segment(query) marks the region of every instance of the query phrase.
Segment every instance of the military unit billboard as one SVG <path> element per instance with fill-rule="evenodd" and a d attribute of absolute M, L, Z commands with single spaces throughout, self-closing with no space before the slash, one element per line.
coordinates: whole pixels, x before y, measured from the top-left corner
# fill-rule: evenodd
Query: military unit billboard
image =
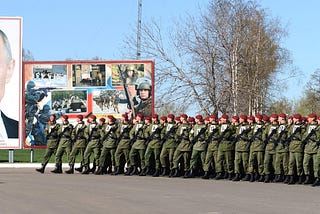
<path fill-rule="evenodd" d="M 154 101 L 153 97 L 154 62 L 150 60 L 130 60 L 128 61 L 70 61 L 24 62 L 23 65 L 24 94 L 23 101 L 24 105 L 23 114 L 23 139 L 25 148 L 41 148 L 46 147 L 46 142 L 44 130 L 51 114 L 55 114 L 58 118 L 62 115 L 68 115 L 71 123 L 75 121 L 76 116 L 80 114 L 86 117 L 92 114 L 96 115 L 98 119 L 110 115 L 120 119 L 121 114 L 127 113 L 129 117 L 133 117 L 139 113 L 150 116 L 153 112 Z"/>
<path fill-rule="evenodd" d="M 22 82 L 21 72 L 22 40 L 22 17 L 0 17 L 0 115 L 1 113 L 0 122 L 0 149 L 12 149 L 21 148 L 21 129 L 22 119 L 21 115 L 22 107 L 21 109 L 22 97 L 20 93 Z"/>

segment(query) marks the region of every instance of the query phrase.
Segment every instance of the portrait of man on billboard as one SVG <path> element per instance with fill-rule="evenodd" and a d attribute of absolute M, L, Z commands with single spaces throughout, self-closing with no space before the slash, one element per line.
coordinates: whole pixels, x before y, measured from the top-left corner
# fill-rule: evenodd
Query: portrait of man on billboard
<path fill-rule="evenodd" d="M 13 58 L 11 46 L 10 42 L 5 32 L 0 28 L 0 102 L 1 106 L 0 111 L 1 111 L 0 124 L 0 140 L 4 140 L 10 138 L 18 138 L 18 122 L 16 119 L 10 118 L 10 116 L 6 114 L 5 110 L 1 107 L 4 107 L 10 105 L 10 103 L 5 103 L 4 97 L 6 93 L 11 93 L 6 90 L 6 86 L 10 81 L 13 75 L 15 67 L 15 59 Z"/>

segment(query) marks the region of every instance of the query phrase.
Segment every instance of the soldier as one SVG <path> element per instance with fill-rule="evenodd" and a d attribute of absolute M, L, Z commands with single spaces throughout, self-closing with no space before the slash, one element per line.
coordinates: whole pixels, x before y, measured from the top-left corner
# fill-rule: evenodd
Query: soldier
<path fill-rule="evenodd" d="M 276 145 L 275 152 L 276 150 L 275 159 L 275 177 L 274 182 L 281 182 L 285 180 L 285 183 L 289 182 L 288 181 L 288 168 L 289 152 L 287 143 L 286 143 L 288 127 L 286 120 L 286 114 L 282 113 L 278 115 L 278 117 L 279 127 L 277 132 L 278 136 L 276 141 Z"/>
<path fill-rule="evenodd" d="M 101 145 L 100 140 L 100 130 L 96 120 L 96 116 L 92 114 L 88 118 L 88 124 L 86 129 L 84 135 L 88 143 L 84 153 L 84 170 L 81 174 L 89 174 L 90 172 L 90 165 L 89 167 L 91 153 L 95 154 L 94 155 L 94 165 L 99 166 L 100 149 Z"/>
<path fill-rule="evenodd" d="M 204 167 L 206 151 L 207 147 L 206 136 L 205 136 L 207 128 L 205 124 L 204 123 L 202 115 L 197 115 L 195 118 L 195 124 L 191 129 L 189 137 L 193 146 L 192 148 L 192 152 L 190 164 L 190 171 L 188 175 L 184 178 L 191 178 L 195 176 L 195 171 L 198 167 L 199 169 L 199 164 L 197 164 L 199 157 L 201 161 L 201 165 L 202 169 Z"/>
<path fill-rule="evenodd" d="M 45 133 L 47 141 L 47 146 L 41 168 L 38 168 L 35 170 L 41 173 L 44 173 L 45 169 L 45 168 L 51 157 L 55 153 L 58 146 L 59 130 L 60 125 L 56 123 L 56 117 L 54 114 L 50 114 L 50 119 L 45 129 Z"/>
<path fill-rule="evenodd" d="M 118 126 L 116 123 L 116 117 L 115 119 L 113 115 L 108 115 L 107 120 L 107 125 L 104 125 L 100 130 L 100 142 L 102 142 L 102 146 L 101 153 L 99 160 L 99 165 L 98 170 L 94 173 L 97 175 L 102 175 L 103 173 L 103 168 L 105 168 L 109 167 L 108 171 L 107 172 L 111 174 L 112 172 L 112 167 L 115 167 L 115 156 L 116 146 L 117 148 L 116 142 L 117 138 L 116 133 Z M 111 160 L 111 165 L 107 166 L 105 164 L 106 160 L 110 158 Z"/>
<path fill-rule="evenodd" d="M 232 151 L 234 151 L 234 145 L 232 144 L 233 136 L 235 133 L 235 127 L 231 125 L 228 119 L 228 115 L 224 114 L 220 117 L 221 123 L 219 129 L 218 151 L 217 158 L 217 170 L 216 168 L 217 176 L 218 177 L 214 178 L 218 180 L 227 177 L 230 181 L 233 177 L 233 155 Z"/>
<path fill-rule="evenodd" d="M 316 177 L 314 178 L 316 178 L 313 184 L 312 185 L 313 187 L 318 186 L 320 185 L 320 150 L 319 141 L 317 142 L 318 144 L 318 148 L 316 158 L 316 162 L 318 169 L 317 173 L 316 171 L 315 173 Z M 320 124 L 320 117 L 317 118 L 317 123 Z"/>
<path fill-rule="evenodd" d="M 175 137 L 176 141 L 178 145 L 175 151 L 173 159 L 173 166 L 172 171 L 171 173 L 172 177 L 177 177 L 179 176 L 179 172 L 178 168 L 180 161 L 181 157 L 183 157 L 184 169 L 185 173 L 183 174 L 187 177 L 190 166 L 190 161 L 191 145 L 189 137 L 189 133 L 191 129 L 191 128 L 187 120 L 188 116 L 186 114 L 182 114 L 180 117 L 181 124 L 178 126 Z"/>
<path fill-rule="evenodd" d="M 248 136 L 249 136 L 249 140 L 247 145 L 250 150 L 249 157 L 249 161 L 248 172 L 250 175 L 250 182 L 254 182 L 255 180 L 262 181 L 263 181 L 263 168 L 264 148 L 262 136 L 264 131 L 264 125 L 262 121 L 263 116 L 260 114 L 256 114 L 255 117 L 255 123 L 250 132 Z"/>
<path fill-rule="evenodd" d="M 205 173 L 202 177 L 204 179 L 209 179 L 210 175 L 215 178 L 216 172 L 217 158 L 218 144 L 219 134 L 218 129 L 219 131 L 219 125 L 217 119 L 217 115 L 213 114 L 209 116 L 209 124 L 207 128 L 206 134 L 207 138 L 206 140 L 208 144 L 205 161 L 203 168 L 203 169 Z M 210 173 L 210 168 L 212 171 L 212 173 Z"/>
<path fill-rule="evenodd" d="M 129 161 L 130 143 L 130 131 L 132 127 L 132 124 L 130 124 L 127 114 L 122 114 L 121 118 L 121 122 L 118 126 L 118 128 L 116 132 L 117 140 L 117 148 L 115 154 L 115 171 L 112 175 L 117 175 L 123 172 L 124 170 L 120 165 L 120 161 L 121 155 L 124 155 L 125 161 L 127 165 L 129 165 Z"/>
<path fill-rule="evenodd" d="M 160 161 L 162 168 L 162 172 L 161 176 L 165 176 L 166 175 L 172 170 L 173 164 L 173 157 L 176 145 L 174 134 L 176 132 L 177 126 L 175 125 L 174 118 L 175 118 L 173 114 L 169 114 L 166 118 L 167 122 L 164 126 L 162 130 L 161 137 L 162 141 L 162 149 L 160 155 Z M 164 119 L 164 117 L 161 118 Z"/>
<path fill-rule="evenodd" d="M 305 127 L 302 123 L 301 120 L 302 116 L 300 114 L 297 114 L 293 115 L 293 123 L 290 127 L 288 131 L 288 139 L 287 139 L 289 146 L 289 170 L 288 172 L 289 180 L 288 184 L 294 184 L 295 182 L 294 176 L 294 172 L 296 172 L 299 179 L 298 183 L 302 184 L 303 164 L 303 147 L 301 142 L 303 134 L 305 131 Z"/>
<path fill-rule="evenodd" d="M 142 113 L 144 116 L 151 116 L 152 114 L 152 107 L 151 109 L 152 102 L 151 83 L 152 82 L 148 79 L 142 79 L 142 81 L 141 78 L 137 80 L 137 95 L 134 99 L 134 110 L 136 114 Z"/>
<path fill-rule="evenodd" d="M 236 133 L 235 138 L 233 143 L 235 144 L 235 158 L 234 162 L 235 170 L 235 176 L 232 181 L 240 181 L 244 174 L 249 174 L 247 173 L 249 158 L 249 150 L 247 147 L 248 138 L 248 134 L 251 128 L 251 127 L 247 122 L 247 116 L 242 114 L 239 118 L 239 124 L 236 129 Z"/>
<path fill-rule="evenodd" d="M 271 174 L 275 169 L 275 151 L 278 135 L 277 131 L 279 126 L 278 121 L 278 115 L 273 113 L 270 117 L 270 123 L 269 125 L 265 125 L 265 130 L 263 134 L 263 139 L 265 147 L 264 166 L 264 176 L 265 174 L 264 182 L 267 183 L 271 181 Z"/>
<path fill-rule="evenodd" d="M 57 151 L 55 156 L 56 168 L 52 171 L 50 172 L 55 173 L 62 173 L 62 157 L 65 152 L 68 160 L 72 148 L 72 144 L 71 135 L 73 128 L 72 124 L 69 123 L 67 115 L 62 115 L 61 117 L 62 123 L 59 130 L 59 138 Z"/>
<path fill-rule="evenodd" d="M 145 142 L 145 135 L 144 131 L 148 125 L 143 123 L 143 114 L 139 113 L 136 117 L 136 122 L 130 132 L 130 137 L 132 146 L 130 151 L 129 153 L 130 165 L 131 169 L 130 174 L 128 172 L 127 175 L 134 175 L 138 173 L 137 167 L 140 165 L 140 173 L 142 174 L 145 169 L 145 151 L 146 147 Z M 139 155 L 140 160 L 140 164 L 137 163 L 136 156 Z M 145 121 L 149 122 L 150 124 L 150 117 L 148 116 Z"/>
<path fill-rule="evenodd" d="M 152 155 L 154 156 L 155 164 L 155 171 L 153 175 L 153 177 L 158 177 L 160 172 L 160 155 L 161 147 L 160 143 L 161 141 L 161 132 L 164 125 L 159 122 L 158 116 L 159 115 L 155 114 L 152 117 L 152 124 L 147 128 L 145 132 L 147 148 L 146 147 L 145 158 L 145 165 L 146 169 L 142 175 L 147 175 L 150 169 L 150 159 Z"/>
<path fill-rule="evenodd" d="M 317 178 L 319 169 L 317 158 L 317 154 L 319 147 L 319 137 L 320 132 L 319 131 L 319 127 L 316 120 L 317 116 L 316 114 L 309 114 L 308 117 L 308 124 L 306 128 L 306 130 L 302 139 L 302 145 L 304 146 L 304 150 L 303 167 L 306 178 L 304 182 L 304 184 L 312 184 L 313 182 L 311 172 L 313 168 L 314 178 Z M 309 166 L 311 161 L 313 166 Z"/>
<path fill-rule="evenodd" d="M 64 172 L 68 174 L 73 174 L 74 172 L 74 165 L 76 158 L 76 157 L 80 152 L 81 157 L 81 161 L 80 166 L 82 168 L 82 164 L 84 163 L 84 153 L 86 146 L 86 139 L 84 135 L 85 130 L 87 126 L 84 124 L 82 115 L 77 115 L 77 120 L 76 118 L 77 123 L 72 131 L 71 136 L 72 141 L 73 143 L 73 147 L 69 157 L 69 163 L 70 169 Z M 82 170 L 81 168 L 81 171 L 79 170 L 81 173 Z"/>

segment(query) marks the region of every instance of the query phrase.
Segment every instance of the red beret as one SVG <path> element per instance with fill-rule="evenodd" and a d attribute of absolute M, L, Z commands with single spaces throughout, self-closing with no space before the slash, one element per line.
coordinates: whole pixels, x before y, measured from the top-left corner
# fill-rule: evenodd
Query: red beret
<path fill-rule="evenodd" d="M 211 116 L 208 116 L 204 118 L 205 121 L 209 121 L 210 117 Z"/>
<path fill-rule="evenodd" d="M 66 115 L 64 115 L 60 116 L 66 120 L 68 120 L 68 116 Z"/>
<path fill-rule="evenodd" d="M 116 119 L 113 115 L 108 115 L 108 119 L 113 122 L 117 120 Z"/>
<path fill-rule="evenodd" d="M 269 117 L 265 115 L 263 117 L 263 121 L 268 122 L 269 121 Z"/>
<path fill-rule="evenodd" d="M 104 123 L 105 121 L 105 117 L 104 119 L 103 117 L 99 119 L 99 121 Z"/>
<path fill-rule="evenodd" d="M 168 116 L 166 117 L 173 119 L 174 119 L 175 116 L 172 114 L 168 114 Z"/>
<path fill-rule="evenodd" d="M 83 115 L 77 115 L 77 118 L 81 120 L 83 120 Z"/>
<path fill-rule="evenodd" d="M 146 120 L 151 121 L 151 117 L 150 116 L 146 116 L 145 119 Z"/>
<path fill-rule="evenodd" d="M 183 114 L 179 116 L 183 118 L 186 119 L 188 118 L 187 114 Z"/>
<path fill-rule="evenodd" d="M 143 114 L 141 113 L 137 114 L 136 117 L 138 117 L 142 119 L 143 118 Z"/>
<path fill-rule="evenodd" d="M 193 117 L 189 117 L 188 122 L 195 122 L 195 118 Z"/>
<path fill-rule="evenodd" d="M 246 120 L 247 120 L 247 116 L 243 114 L 243 115 L 240 116 L 241 119 Z"/>
<path fill-rule="evenodd" d="M 202 115 L 198 115 L 197 114 L 196 119 L 200 120 L 204 120 L 203 119 Z"/>
<path fill-rule="evenodd" d="M 310 118 L 317 118 L 317 115 L 313 113 L 312 113 L 307 116 Z"/>
<path fill-rule="evenodd" d="M 167 117 L 166 116 L 162 116 L 160 119 L 164 121 L 168 120 L 167 119 Z"/>
<path fill-rule="evenodd" d="M 151 117 L 154 119 L 158 119 L 159 115 L 157 114 L 155 114 Z"/>
<path fill-rule="evenodd" d="M 180 121 L 180 116 L 176 116 L 178 117 L 175 117 L 175 121 Z"/>
<path fill-rule="evenodd" d="M 220 117 L 224 119 L 228 119 L 230 117 L 226 114 L 224 114 Z"/>
<path fill-rule="evenodd" d="M 239 121 L 237 120 L 239 120 L 239 116 L 234 115 L 233 117 L 232 115 L 232 119 Z"/>
<path fill-rule="evenodd" d="M 92 114 L 92 115 L 89 116 L 89 118 L 93 119 L 91 120 L 96 120 L 96 116 Z"/>
<path fill-rule="evenodd" d="M 263 115 L 259 114 L 256 114 L 255 117 L 261 120 L 263 119 Z"/>
<path fill-rule="evenodd" d="M 282 113 L 278 115 L 278 116 L 282 118 L 286 118 L 286 114 Z"/>
<path fill-rule="evenodd" d="M 278 114 L 273 114 L 269 117 L 274 118 L 278 118 Z"/>
<path fill-rule="evenodd" d="M 251 115 L 252 116 L 250 116 L 246 119 L 254 121 L 255 119 L 255 117 Z"/>
<path fill-rule="evenodd" d="M 56 115 L 55 114 L 51 114 L 50 117 L 54 117 L 54 119 L 56 119 Z"/>
<path fill-rule="evenodd" d="M 122 114 L 122 117 L 127 120 L 128 120 L 128 114 Z"/>
<path fill-rule="evenodd" d="M 210 114 L 210 118 L 215 119 L 217 118 L 217 115 L 216 114 L 212 114 L 211 116 Z"/>
<path fill-rule="evenodd" d="M 294 113 L 293 118 L 298 119 L 300 120 L 302 117 L 300 114 L 295 114 Z"/>

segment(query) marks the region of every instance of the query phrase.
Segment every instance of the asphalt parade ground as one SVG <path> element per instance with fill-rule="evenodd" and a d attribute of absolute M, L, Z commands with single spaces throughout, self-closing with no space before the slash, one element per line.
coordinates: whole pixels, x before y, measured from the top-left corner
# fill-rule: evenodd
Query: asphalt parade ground
<path fill-rule="evenodd" d="M 199 178 L 185 179 L 181 178 L 128 176 L 120 175 L 116 176 L 106 175 L 83 175 L 78 173 L 72 174 L 54 174 L 49 171 L 53 168 L 47 168 L 44 174 L 37 173 L 33 167 L 18 168 L 0 167 L 0 205 L 1 213 L 11 214 L 38 213 L 66 213 L 70 214 L 76 213 L 172 213 L 213 214 L 268 214 L 272 213 L 291 214 L 305 214 L 320 213 L 320 187 L 314 187 L 303 185 L 292 185 L 269 183 L 236 182 L 225 180 L 204 180 Z"/>

